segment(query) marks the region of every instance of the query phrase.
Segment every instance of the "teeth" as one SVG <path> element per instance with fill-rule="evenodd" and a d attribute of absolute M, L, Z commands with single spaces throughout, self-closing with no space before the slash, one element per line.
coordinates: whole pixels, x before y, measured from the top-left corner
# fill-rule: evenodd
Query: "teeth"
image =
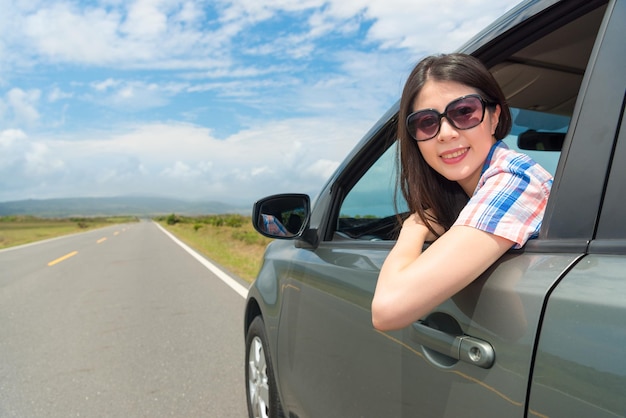
<path fill-rule="evenodd" d="M 449 154 L 445 154 L 441 156 L 444 158 L 455 158 L 464 154 L 467 150 L 466 149 L 463 149 L 459 150 Z"/>

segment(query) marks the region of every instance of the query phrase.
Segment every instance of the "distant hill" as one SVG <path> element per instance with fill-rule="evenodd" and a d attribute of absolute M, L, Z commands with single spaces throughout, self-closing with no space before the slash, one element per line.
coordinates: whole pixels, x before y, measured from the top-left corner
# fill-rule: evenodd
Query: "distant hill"
<path fill-rule="evenodd" d="M 29 215 L 41 217 L 83 217 L 121 215 L 146 216 L 152 216 L 168 214 L 195 215 L 233 213 L 249 214 L 252 207 L 238 207 L 219 202 L 209 201 L 190 201 L 167 198 L 153 197 L 85 197 L 82 198 L 34 199 L 5 202 L 0 202 L 0 216 L 15 215 Z"/>

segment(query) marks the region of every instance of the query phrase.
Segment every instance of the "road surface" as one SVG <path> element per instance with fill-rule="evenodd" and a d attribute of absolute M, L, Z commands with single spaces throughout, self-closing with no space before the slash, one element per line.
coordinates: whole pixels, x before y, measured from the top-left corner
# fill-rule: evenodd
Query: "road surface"
<path fill-rule="evenodd" d="M 154 223 L 146 222 L 114 226 L 7 250 L 0 251 L 0 417 L 245 417 L 243 315 L 245 283 L 211 271 L 206 260 L 192 256 Z"/>

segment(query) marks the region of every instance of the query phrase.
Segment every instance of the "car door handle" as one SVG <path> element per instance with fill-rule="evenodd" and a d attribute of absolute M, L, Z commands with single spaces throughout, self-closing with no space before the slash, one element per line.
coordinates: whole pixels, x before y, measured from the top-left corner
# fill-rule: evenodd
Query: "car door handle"
<path fill-rule="evenodd" d="M 488 342 L 466 335 L 454 335 L 432 328 L 420 321 L 412 324 L 413 331 L 411 337 L 414 341 L 429 349 L 454 359 L 462 361 L 487 369 L 491 367 L 495 360 L 495 353 L 493 347 Z"/>

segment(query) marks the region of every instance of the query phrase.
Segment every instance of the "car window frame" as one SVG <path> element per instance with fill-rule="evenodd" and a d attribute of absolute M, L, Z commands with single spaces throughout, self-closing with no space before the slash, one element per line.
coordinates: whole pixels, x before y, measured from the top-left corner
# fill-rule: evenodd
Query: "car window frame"
<path fill-rule="evenodd" d="M 396 103 L 378 122 L 360 142 L 345 160 L 343 165 L 337 171 L 337 175 L 330 179 L 328 187 L 330 201 L 330 207 L 322 225 L 319 226 L 321 230 L 322 242 L 333 241 L 335 237 L 336 228 L 342 204 L 346 196 L 352 188 L 372 166 L 396 140 L 397 113 L 398 103 Z"/>
<path fill-rule="evenodd" d="M 622 163 L 626 160 L 626 132 L 623 128 L 626 124 L 626 94 L 625 97 L 622 112 L 620 128 L 613 157 L 605 195 L 599 219 L 597 232 L 595 238 L 590 244 L 589 253 L 600 254 L 626 255 L 626 222 L 624 222 L 624 208 L 626 205 L 626 165 Z"/>

